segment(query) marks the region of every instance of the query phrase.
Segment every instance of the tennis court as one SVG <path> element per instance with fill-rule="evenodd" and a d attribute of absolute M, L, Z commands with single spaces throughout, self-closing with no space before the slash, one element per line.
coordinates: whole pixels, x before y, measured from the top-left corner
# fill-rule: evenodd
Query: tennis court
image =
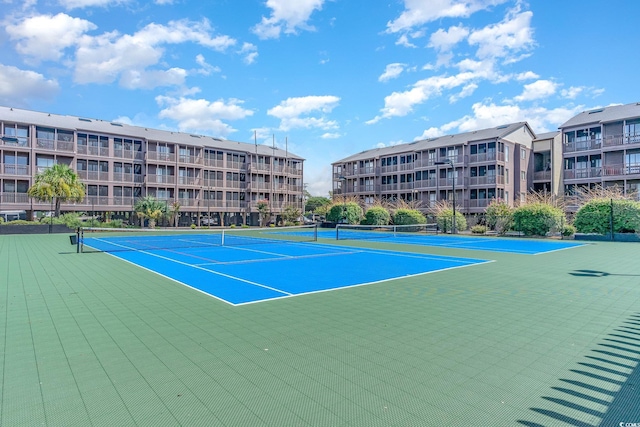
<path fill-rule="evenodd" d="M 534 255 L 578 247 L 585 244 L 571 241 L 563 241 L 544 239 L 508 238 L 491 236 L 455 235 L 440 233 L 435 233 L 429 225 L 399 226 L 374 226 L 338 225 L 336 230 L 325 230 L 319 235 L 324 238 L 333 238 L 339 240 L 366 240 L 400 244 L 442 247 L 484 251 L 512 253 Z"/>
<path fill-rule="evenodd" d="M 329 292 L 313 292 L 297 298 L 280 298 L 263 303 L 230 305 L 118 257 L 162 249 L 124 249 L 107 253 L 77 253 L 66 235 L 0 235 L 0 426 L 89 426 L 350 427 L 451 426 L 602 427 L 628 425 L 640 421 L 640 290 L 639 243 L 594 242 L 575 249 L 542 253 L 532 256 L 506 252 L 481 252 L 453 247 L 396 244 L 393 239 L 345 241 L 334 239 L 279 243 L 283 247 L 346 247 L 428 257 L 490 259 L 494 262 L 413 275 Z M 336 268 L 334 262 L 342 254 L 286 252 L 325 261 L 299 274 L 300 284 L 321 275 L 333 281 L 353 266 Z M 245 248 L 271 252 L 270 243 L 231 246 L 218 252 L 219 261 L 242 269 L 242 260 L 231 256 Z M 244 267 L 253 271 L 263 264 L 287 263 L 289 258 L 261 260 L 252 256 Z M 378 258 L 356 268 L 373 271 L 392 263 Z M 174 251 L 191 253 L 193 241 Z"/>
<path fill-rule="evenodd" d="M 489 262 L 485 260 L 318 244 L 315 227 L 292 227 L 277 229 L 198 232 L 173 232 L 169 231 L 147 232 L 114 232 L 110 230 L 85 230 L 82 239 L 83 251 L 95 250 L 112 253 L 116 257 L 156 273 L 233 305 L 238 305 L 363 285 Z M 300 280 L 309 271 L 314 271 L 313 276 Z"/>

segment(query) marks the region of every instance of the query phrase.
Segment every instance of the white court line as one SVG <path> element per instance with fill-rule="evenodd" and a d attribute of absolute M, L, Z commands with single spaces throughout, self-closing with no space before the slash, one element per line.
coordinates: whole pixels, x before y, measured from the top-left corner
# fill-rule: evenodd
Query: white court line
<path fill-rule="evenodd" d="M 167 257 L 156 254 L 151 253 L 143 250 L 139 250 L 133 249 L 134 252 L 139 252 L 162 259 L 164 259 L 175 263 L 194 268 L 211 273 L 231 279 L 267 289 L 287 295 L 294 295 L 285 291 L 255 282 L 244 279 L 223 273 L 215 271 L 192 264 L 187 263 Z M 112 244 L 126 248 L 131 250 L 132 248 L 117 244 L 113 243 Z M 157 273 L 158 274 L 165 277 L 163 274 Z M 175 282 L 182 283 L 178 281 L 174 279 Z M 116 257 L 120 259 L 124 258 Z M 154 271 L 149 269 L 147 270 Z M 136 265 L 138 264 L 132 263 Z"/>
<path fill-rule="evenodd" d="M 346 255 L 360 253 L 369 253 L 369 251 L 352 251 L 348 252 L 342 252 L 332 253 L 316 254 L 296 256 L 289 256 L 277 258 L 256 259 L 250 260 L 244 260 L 221 262 L 212 263 L 194 264 L 199 266 L 214 265 L 225 265 L 244 264 L 248 264 L 262 262 L 274 262 L 295 259 L 299 259 L 318 258 L 325 257 Z"/>
<path fill-rule="evenodd" d="M 290 294 L 286 296 L 277 297 L 265 299 L 251 301 L 243 303 L 231 304 L 235 306 L 241 306 L 265 302 L 306 295 L 314 294 L 358 287 L 387 282 L 389 281 L 408 278 L 455 269 L 496 262 L 493 260 L 487 260 L 487 261 L 470 264 L 451 267 L 425 272 L 402 276 L 399 276 L 375 281 L 357 284 L 325 289 L 300 293 L 294 294 Z"/>

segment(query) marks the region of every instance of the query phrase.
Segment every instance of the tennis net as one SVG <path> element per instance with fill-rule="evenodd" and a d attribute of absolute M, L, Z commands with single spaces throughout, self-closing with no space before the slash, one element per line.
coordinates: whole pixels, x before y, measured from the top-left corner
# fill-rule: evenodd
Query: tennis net
<path fill-rule="evenodd" d="M 423 234 L 438 234 L 438 224 L 432 224 L 396 225 L 360 225 L 338 224 L 336 227 L 336 240 L 349 240 L 370 239 L 402 237 L 410 237 Z"/>
<path fill-rule="evenodd" d="M 147 251 L 151 250 L 229 246 L 250 245 L 268 243 L 292 243 L 317 241 L 317 226 L 315 224 L 287 227 L 261 228 L 219 229 L 178 229 L 130 229 L 96 228 L 80 228 L 78 244 L 81 252 Z"/>

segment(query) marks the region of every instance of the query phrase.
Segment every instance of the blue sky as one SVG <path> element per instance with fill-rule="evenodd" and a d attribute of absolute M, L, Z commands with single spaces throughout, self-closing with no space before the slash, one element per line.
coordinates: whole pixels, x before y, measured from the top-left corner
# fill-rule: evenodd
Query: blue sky
<path fill-rule="evenodd" d="M 536 133 L 551 131 L 578 112 L 595 107 L 640 101 L 636 88 L 639 40 L 632 17 L 640 15 L 640 1 L 550 0 L 215 0 L 0 0 L 4 12 L 1 32 L 0 101 L 2 105 L 55 113 L 118 121 L 141 126 L 203 134 L 251 143 L 275 144 L 305 158 L 305 184 L 312 195 L 327 195 L 331 187 L 331 162 L 363 150 L 527 120 Z"/>

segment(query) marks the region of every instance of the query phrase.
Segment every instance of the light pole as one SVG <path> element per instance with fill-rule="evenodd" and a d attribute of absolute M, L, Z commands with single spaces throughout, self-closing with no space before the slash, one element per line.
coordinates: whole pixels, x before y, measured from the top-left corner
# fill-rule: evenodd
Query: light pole
<path fill-rule="evenodd" d="M 346 197 L 344 193 L 347 178 L 341 175 L 338 178 L 341 183 L 341 193 L 343 200 L 343 212 L 342 223 L 347 223 L 347 212 Z"/>
<path fill-rule="evenodd" d="M 453 162 L 450 158 L 446 158 L 445 160 L 441 161 L 434 162 L 435 165 L 448 165 L 452 167 L 452 193 L 453 191 L 452 204 L 453 208 L 452 209 L 453 213 L 452 226 L 452 234 L 456 234 L 456 201 L 455 184 L 456 178 L 455 174 L 455 170 Z"/>

